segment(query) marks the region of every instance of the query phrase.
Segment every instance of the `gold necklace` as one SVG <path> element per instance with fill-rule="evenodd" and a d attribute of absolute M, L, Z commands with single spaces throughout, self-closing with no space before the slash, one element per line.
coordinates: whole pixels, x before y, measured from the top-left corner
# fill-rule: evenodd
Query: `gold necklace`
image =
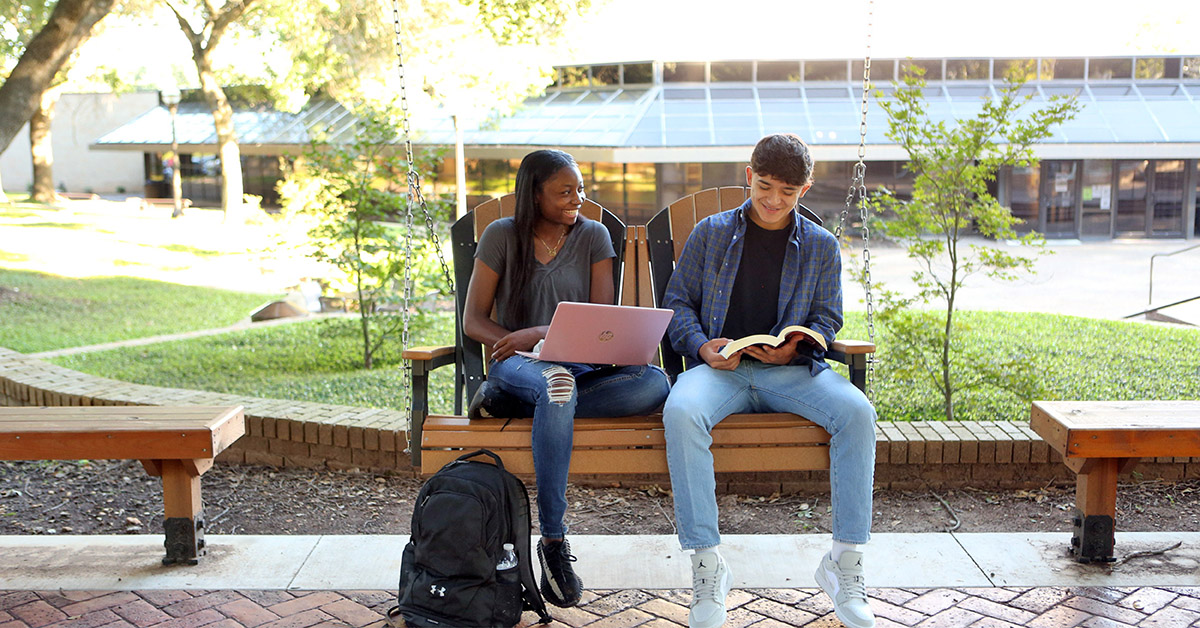
<path fill-rule="evenodd" d="M 548 255 L 552 258 L 556 257 L 556 256 L 568 230 L 564 229 L 560 234 L 559 238 L 555 245 L 552 247 L 543 240 L 535 231 L 535 237 L 545 246 Z"/>

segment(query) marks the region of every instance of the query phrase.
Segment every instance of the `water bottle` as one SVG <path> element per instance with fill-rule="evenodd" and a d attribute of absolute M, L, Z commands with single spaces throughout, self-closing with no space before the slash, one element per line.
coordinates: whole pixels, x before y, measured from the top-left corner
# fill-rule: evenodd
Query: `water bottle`
<path fill-rule="evenodd" d="M 502 556 L 496 567 L 497 571 L 504 571 L 514 569 L 518 566 L 518 560 L 514 550 L 514 545 L 511 543 L 504 543 Z"/>

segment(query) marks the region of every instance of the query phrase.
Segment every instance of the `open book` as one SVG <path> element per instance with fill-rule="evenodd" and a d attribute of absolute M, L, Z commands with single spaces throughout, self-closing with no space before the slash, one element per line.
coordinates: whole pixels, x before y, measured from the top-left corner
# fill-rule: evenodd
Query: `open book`
<path fill-rule="evenodd" d="M 723 358 L 728 358 L 738 351 L 751 345 L 764 344 L 777 347 L 785 342 L 794 335 L 799 334 L 809 338 L 823 349 L 828 349 L 825 338 L 818 332 L 800 325 L 791 325 L 783 329 L 778 335 L 766 334 L 755 334 L 731 341 L 718 352 Z"/>

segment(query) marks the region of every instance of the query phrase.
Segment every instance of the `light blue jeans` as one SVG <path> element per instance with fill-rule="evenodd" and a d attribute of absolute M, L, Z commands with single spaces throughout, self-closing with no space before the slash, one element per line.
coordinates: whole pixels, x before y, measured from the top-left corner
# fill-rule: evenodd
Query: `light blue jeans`
<path fill-rule="evenodd" d="M 591 365 L 546 362 L 513 355 L 500 363 L 491 362 L 487 382 L 494 391 L 512 396 L 533 407 L 532 449 L 537 487 L 540 534 L 549 539 L 563 539 L 566 529 L 564 521 L 567 504 L 565 493 L 573 443 L 573 422 L 575 417 L 614 417 L 646 414 L 657 410 L 667 397 L 670 387 L 669 378 L 657 366 L 619 366 L 599 367 Z"/>
<path fill-rule="evenodd" d="M 808 366 L 777 366 L 744 359 L 734 371 L 717 370 L 701 364 L 679 375 L 663 410 L 668 460 L 679 539 L 683 549 L 703 549 L 720 544 L 713 458 L 710 449 L 712 428 L 729 415 L 737 413 L 789 412 L 798 414 L 824 427 L 830 434 L 830 473 L 833 514 L 833 540 L 858 545 L 869 541 L 874 470 L 876 413 L 865 395 L 842 376 L 828 369 L 813 377 Z"/>

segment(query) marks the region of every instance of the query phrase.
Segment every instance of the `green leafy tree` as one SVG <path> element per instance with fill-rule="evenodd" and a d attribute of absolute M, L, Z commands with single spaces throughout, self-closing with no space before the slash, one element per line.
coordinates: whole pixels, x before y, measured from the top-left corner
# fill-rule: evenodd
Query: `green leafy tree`
<path fill-rule="evenodd" d="M 955 341 L 959 329 L 954 317 L 959 292 L 971 275 L 981 274 L 1000 280 L 1013 280 L 1022 273 L 1034 271 L 1035 258 L 1014 254 L 1000 248 L 963 240 L 974 234 L 993 240 L 1020 241 L 1035 255 L 1043 251 L 1044 240 L 1037 232 L 1018 237 L 1013 228 L 1020 220 L 990 194 L 987 187 L 1003 166 L 1026 167 L 1037 163 L 1032 146 L 1051 135 L 1054 127 L 1073 117 L 1079 107 L 1073 98 L 1053 98 L 1042 107 L 1029 107 L 1029 98 L 1019 94 L 1026 75 L 1020 68 L 1009 74 L 996 99 L 986 99 L 976 117 L 951 122 L 931 116 L 923 92 L 923 70 L 915 68 L 906 73 L 893 98 L 878 99 L 889 120 L 888 136 L 907 152 L 914 180 L 912 198 L 906 201 L 884 192 L 873 200 L 883 219 L 878 228 L 884 236 L 903 244 L 918 266 L 912 277 L 917 292 L 909 297 L 881 288 L 877 313 L 892 337 L 890 364 L 893 374 L 925 380 L 941 391 L 947 420 L 954 420 L 954 393 L 979 386 L 994 386 L 1027 395 L 1036 385 L 1024 357 L 1005 358 L 983 354 L 966 354 Z M 941 311 L 917 308 L 937 304 Z"/>
<path fill-rule="evenodd" d="M 314 140 L 296 169 L 304 174 L 291 177 L 282 190 L 286 212 L 301 212 L 316 220 L 308 232 L 311 244 L 309 256 L 338 270 L 340 277 L 332 281 L 353 294 L 360 323 L 364 368 L 372 368 L 380 352 L 403 331 L 403 278 L 406 263 L 414 278 L 426 277 L 423 287 L 445 292 L 447 287 L 435 283 L 439 273 L 428 265 L 442 252 L 431 250 L 431 237 L 414 238 L 414 251 L 406 251 L 403 228 L 397 221 L 406 212 L 404 192 L 408 166 L 395 147 L 398 125 L 395 116 L 384 110 L 360 106 L 353 137 L 344 142 L 321 139 Z M 446 207 L 434 207 L 429 211 L 445 213 Z"/>
<path fill-rule="evenodd" d="M 43 110 L 45 93 L 69 59 L 90 36 L 95 25 L 112 10 L 115 0 L 58 0 L 51 11 L 48 3 L 35 1 L 29 3 L 4 0 L 0 2 L 0 75 L 5 81 L 0 86 L 0 153 L 5 150 L 24 124 Z"/>

